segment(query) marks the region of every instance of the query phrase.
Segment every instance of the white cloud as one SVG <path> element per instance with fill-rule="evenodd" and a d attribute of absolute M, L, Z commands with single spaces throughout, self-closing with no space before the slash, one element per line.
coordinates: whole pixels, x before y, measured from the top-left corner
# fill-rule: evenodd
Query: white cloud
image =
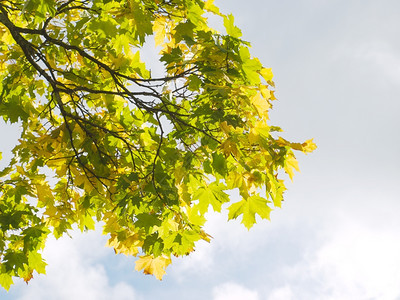
<path fill-rule="evenodd" d="M 174 261 L 173 265 L 169 267 L 168 273 L 171 272 L 177 280 L 184 280 L 187 276 L 188 272 L 203 273 L 212 271 L 214 260 L 214 248 L 211 244 L 201 241 L 196 244 L 195 251 L 190 254 L 189 256 L 185 256 Z"/>
<path fill-rule="evenodd" d="M 195 251 L 188 256 L 181 259 L 176 260 L 174 265 L 170 267 L 173 273 L 175 278 L 185 278 L 187 272 L 208 273 L 213 272 L 215 261 L 220 255 L 227 256 L 238 259 L 242 259 L 253 252 L 251 245 L 255 247 L 261 243 L 265 243 L 265 239 L 260 239 L 260 235 L 265 234 L 265 230 L 271 230 L 270 225 L 266 226 L 260 225 L 268 222 L 264 220 L 259 222 L 259 226 L 255 226 L 249 231 L 240 223 L 240 219 L 227 222 L 227 210 L 223 209 L 221 213 L 208 212 L 206 216 L 207 220 L 204 230 L 212 236 L 210 243 L 201 241 L 196 244 Z"/>
<path fill-rule="evenodd" d="M 400 250 L 399 234 L 400 230 L 398 195 L 397 148 L 393 146 L 398 126 L 398 90 L 386 89 L 386 84 L 400 83 L 400 57 L 398 51 L 398 2 L 394 1 L 362 3 L 358 1 L 337 1 L 335 13 L 323 4 L 325 14 L 321 14 L 311 2 L 321 6 L 320 1 L 301 1 L 295 5 L 301 10 L 288 10 L 284 2 L 268 3 L 256 0 L 266 8 L 252 12 L 244 10 L 239 1 L 222 1 L 226 12 L 236 8 L 235 21 L 248 25 L 247 33 L 253 35 L 254 50 L 263 53 L 260 59 L 272 65 L 276 73 L 280 102 L 276 106 L 278 123 L 297 138 L 304 134 L 316 137 L 320 148 L 301 165 L 302 172 L 289 189 L 283 209 L 273 212 L 271 223 L 263 221 L 249 232 L 237 221 L 226 223 L 226 215 L 212 215 L 206 229 L 215 237 L 210 244 L 200 243 L 196 251 L 168 268 L 166 280 L 161 283 L 143 276 L 136 287 L 148 299 L 157 299 L 162 297 L 152 297 L 154 290 L 163 295 L 164 289 L 171 292 L 164 299 L 178 299 L 182 290 L 201 299 L 209 299 L 202 292 L 212 293 L 214 300 L 253 299 L 283 300 L 296 299 L 394 299 L 400 296 L 399 282 Z M 28 286 L 20 284 L 13 289 L 21 289 L 23 296 L 18 299 L 138 299 L 134 289 L 125 283 L 111 283 L 111 274 L 107 274 L 100 260 L 108 258 L 102 240 L 90 234 L 81 237 L 75 235 L 74 240 L 51 241 L 47 250 L 48 275 L 33 279 Z M 273 30 L 258 30 L 260 21 L 267 12 L 269 24 L 277 24 Z M 352 197 L 344 196 L 357 185 L 360 190 Z M 150 65 L 153 52 L 142 58 L 156 71 L 156 66 Z M 332 211 L 347 214 L 347 217 L 332 217 Z M 314 238 L 317 230 L 322 237 L 316 244 Z M 249 262 L 255 260 L 260 267 L 255 270 Z M 390 95 L 386 100 L 379 96 L 383 93 Z M 257 292 L 248 288 L 250 280 Z M 1 137 L 8 133 L 8 128 L 0 132 Z M 175 284 L 182 278 L 186 279 L 184 284 Z M 343 145 L 344 152 L 337 151 L 339 145 Z M 223 273 L 223 279 L 211 275 Z M 6 155 L 5 145 L 1 145 L 1 151 Z M 323 144 L 324 138 L 333 142 Z M 367 104 L 373 113 L 364 108 Z M 333 17 L 338 23 L 329 22 Z M 391 120 L 390 126 L 382 126 Z M 226 281 L 240 282 L 240 285 Z"/>
<path fill-rule="evenodd" d="M 324 288 L 332 291 L 332 296 L 336 298 L 341 296 L 341 299 L 369 298 L 384 299 L 393 299 L 400 296 L 400 271 L 398 267 L 400 266 L 400 242 L 398 238 L 398 231 L 387 231 L 375 230 L 361 224 L 349 222 L 346 222 L 346 228 L 342 228 L 325 244 L 317 251 L 312 267 L 315 276 L 324 278 Z"/>
<path fill-rule="evenodd" d="M 359 45 L 355 45 L 350 49 L 353 49 L 353 54 L 355 59 L 359 59 L 364 61 L 369 67 L 371 71 L 371 77 L 378 81 L 383 81 L 388 80 L 392 83 L 399 83 L 400 77 L 400 56 L 397 50 L 391 44 L 380 41 L 369 41 L 371 42 L 366 42 Z"/>
<path fill-rule="evenodd" d="M 295 299 L 370 299 L 395 299 L 400 296 L 400 272 L 399 268 L 400 264 L 400 241 L 398 237 L 398 226 L 394 226 L 391 230 L 381 227 L 371 228 L 370 224 L 363 222 L 359 219 L 342 218 L 337 220 L 336 227 L 331 230 L 324 229 L 322 233 L 326 236 L 320 246 L 309 252 L 303 260 L 292 266 L 288 266 L 279 276 L 283 277 L 287 283 L 271 292 L 268 299 L 291 299 L 292 292 L 296 295 Z"/>
<path fill-rule="evenodd" d="M 251 300 L 259 300 L 258 292 L 248 289 L 247 288 L 235 283 L 227 282 L 229 283 L 224 283 L 220 285 L 219 285 L 213 289 L 213 300 L 244 300 L 242 299 Z"/>
<path fill-rule="evenodd" d="M 282 287 L 274 289 L 269 295 L 268 300 L 288 300 L 295 299 L 292 289 L 287 285 Z"/>
<path fill-rule="evenodd" d="M 66 237 L 60 238 L 59 240 L 51 239 L 49 240 L 45 250 L 44 255 L 48 264 L 47 269 L 47 274 L 33 279 L 25 289 L 20 282 L 20 292 L 18 300 L 36 300 L 47 299 L 68 300 L 72 299 L 101 300 L 115 299 L 124 300 L 134 300 L 138 298 L 133 287 L 124 282 L 119 282 L 113 285 L 108 281 L 110 280 L 104 266 L 98 262 L 105 259 L 110 249 L 104 248 L 105 239 L 98 230 L 84 234 L 73 232 L 73 239 Z"/>

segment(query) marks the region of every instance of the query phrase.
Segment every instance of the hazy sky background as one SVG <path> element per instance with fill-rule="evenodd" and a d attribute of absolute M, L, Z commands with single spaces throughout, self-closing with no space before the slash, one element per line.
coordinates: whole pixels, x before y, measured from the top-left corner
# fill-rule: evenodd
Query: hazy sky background
<path fill-rule="evenodd" d="M 195 253 L 189 257 L 178 259 L 169 267 L 162 282 L 134 271 L 134 260 L 123 256 L 115 256 L 112 249 L 103 247 L 106 239 L 99 231 L 86 234 L 74 234 L 74 239 L 50 240 L 45 252 L 48 264 L 47 276 L 37 276 L 27 285 L 18 281 L 8 294 L 0 290 L 0 299 L 35 299 L 136 300 L 168 299 L 215 300 L 366 299 L 400 299 L 400 133 L 400 2 L 396 0 L 297 0 L 263 1 L 215 0 L 224 13 L 233 12 L 236 24 L 243 30 L 244 39 L 252 43 L 252 53 L 274 72 L 278 99 L 271 114 L 271 123 L 282 127 L 287 139 L 302 141 L 313 137 L 318 146 L 317 151 L 309 155 L 298 155 L 301 171 L 289 185 L 283 208 L 272 212 L 272 222 L 260 222 L 248 232 L 239 222 L 226 222 L 227 216 L 210 214 L 207 229 L 214 238 L 211 244 L 200 243 Z M 0 124 L 0 151 L 6 151 L 14 141 L 9 127 Z"/>

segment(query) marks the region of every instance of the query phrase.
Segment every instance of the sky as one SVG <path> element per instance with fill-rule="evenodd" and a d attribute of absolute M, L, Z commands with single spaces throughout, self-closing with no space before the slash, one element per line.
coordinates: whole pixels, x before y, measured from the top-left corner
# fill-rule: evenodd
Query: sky
<path fill-rule="evenodd" d="M 301 173 L 296 174 L 293 183 L 288 182 L 283 207 L 272 212 L 270 221 L 261 221 L 249 231 L 237 221 L 227 222 L 227 214 L 209 214 L 206 231 L 214 237 L 211 243 L 199 243 L 196 251 L 188 257 L 175 259 L 161 282 L 134 270 L 134 260 L 121 255 L 116 256 L 112 249 L 104 247 L 106 237 L 101 235 L 101 229 L 84 234 L 73 232 L 73 238 L 50 239 L 44 254 L 48 263 L 47 275 L 36 276 L 29 284 L 17 281 L 8 293 L 0 289 L 0 299 L 34 300 L 39 299 L 131 300 L 164 299 L 218 300 L 377 299 L 400 299 L 400 136 L 398 132 L 400 128 L 400 2 L 396 0 L 285 0 L 277 1 L 267 0 L 229 1 L 215 0 L 224 13 L 232 12 L 236 23 L 242 30 L 244 39 L 252 43 L 252 54 L 258 57 L 265 66 L 273 69 L 277 100 L 270 114 L 271 124 L 284 128 L 283 138 L 300 141 L 313 138 L 319 147 L 313 154 L 298 155 Z M 0 123 L 0 150 L 5 157 L 15 139 L 17 129 Z"/>

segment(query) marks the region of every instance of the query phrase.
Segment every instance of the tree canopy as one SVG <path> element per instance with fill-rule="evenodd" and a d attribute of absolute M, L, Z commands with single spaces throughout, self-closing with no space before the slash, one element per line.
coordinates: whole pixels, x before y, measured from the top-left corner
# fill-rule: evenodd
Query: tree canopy
<path fill-rule="evenodd" d="M 243 40 L 241 30 L 235 26 L 233 15 L 223 15 L 212 1 L 196 0 L 0 0 L 0 116 L 7 122 L 20 124 L 22 131 L 9 165 L 0 171 L 0 284 L 7 290 L 13 282 L 13 277 L 19 277 L 28 282 L 35 272 L 44 274 L 46 265 L 41 254 L 48 235 L 59 237 L 76 227 L 83 231 L 94 229 L 96 222 L 102 222 L 104 234 L 109 236 L 108 244 L 118 253 L 137 256 L 136 268 L 161 279 L 172 256 L 183 256 L 193 251 L 198 240 L 210 241 L 210 237 L 202 228 L 206 221 L 204 214 L 210 209 L 219 212 L 222 207 L 228 209 L 229 219 L 241 218 L 243 225 L 250 229 L 256 221 L 256 215 L 268 220 L 272 208 L 281 206 L 285 187 L 280 170 L 284 170 L 291 178 L 298 165 L 293 151 L 312 152 L 316 147 L 312 140 L 301 143 L 292 143 L 279 136 L 280 127 L 269 125 L 268 113 L 275 99 L 272 71 L 250 54 L 249 43 Z M 157 47 L 163 76 L 154 76 L 140 57 L 153 42 Z M 212 14 L 222 20 L 226 32 L 222 33 L 209 27 L 207 20 Z M 241 199 L 231 199 L 226 192 L 237 189 Z"/>

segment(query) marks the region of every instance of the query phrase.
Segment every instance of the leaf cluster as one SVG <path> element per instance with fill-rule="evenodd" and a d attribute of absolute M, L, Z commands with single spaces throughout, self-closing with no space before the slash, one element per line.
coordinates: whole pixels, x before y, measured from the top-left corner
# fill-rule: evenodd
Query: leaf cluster
<path fill-rule="evenodd" d="M 204 214 L 211 209 L 219 212 L 225 203 L 231 220 L 240 217 L 248 229 L 256 222 L 256 215 L 268 220 L 271 208 L 281 206 L 285 187 L 277 172 L 283 168 L 292 179 L 294 169 L 299 170 L 293 151 L 311 152 L 316 147 L 311 140 L 301 143 L 293 143 L 273 135 L 279 128 L 268 123 L 268 113 L 275 99 L 272 71 L 251 56 L 248 43 L 241 39 L 242 32 L 234 24 L 233 15 L 223 15 L 211 0 L 43 0 L 13 1 L 1 0 L 0 5 L 0 115 L 6 122 L 21 123 L 22 135 L 14 149 L 12 162 L 0 173 L 0 284 L 8 290 L 14 277 L 22 277 L 27 283 L 33 276 L 33 272 L 44 273 L 45 263 L 40 254 L 49 233 L 58 238 L 76 226 L 82 230 L 94 229 L 95 222 L 103 222 L 103 233 L 109 236 L 108 244 L 117 252 L 139 257 L 136 267 L 161 279 L 172 256 L 186 255 L 193 251 L 198 240 L 211 240 L 202 228 L 206 220 Z M 149 39 L 153 39 L 160 52 L 159 61 L 163 64 L 165 77 L 153 77 L 141 56 Z M 206 17 L 211 14 L 220 16 L 227 32 L 221 34 L 208 26 Z M 238 189 L 241 197 L 240 202 L 232 203 L 226 191 Z"/>

